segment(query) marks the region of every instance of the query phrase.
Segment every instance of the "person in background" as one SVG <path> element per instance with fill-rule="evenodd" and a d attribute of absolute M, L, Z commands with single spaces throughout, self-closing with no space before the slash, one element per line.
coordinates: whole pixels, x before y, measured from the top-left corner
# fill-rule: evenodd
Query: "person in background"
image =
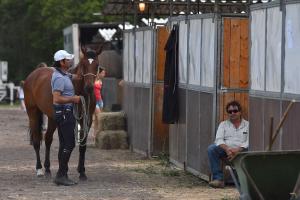
<path fill-rule="evenodd" d="M 20 99 L 20 103 L 21 109 L 22 110 L 25 112 L 26 112 L 26 109 L 24 99 L 24 89 L 23 91 L 24 83 L 26 83 L 22 80 L 21 82 L 20 80 L 20 86 L 18 90 L 18 98 Z"/>
<path fill-rule="evenodd" d="M 46 63 L 42 62 L 40 63 L 35 67 L 37 68 L 44 67 L 48 67 Z"/>
<path fill-rule="evenodd" d="M 241 115 L 242 109 L 240 103 L 236 101 L 232 101 L 227 104 L 226 108 L 227 114 L 228 112 L 229 119 L 221 122 L 217 130 L 215 142 L 208 147 L 208 155 L 212 176 L 212 181 L 208 182 L 210 186 L 216 188 L 224 188 L 224 177 L 221 166 L 221 159 L 232 159 L 237 153 L 248 150 L 249 140 L 248 131 L 249 133 L 249 122 L 243 119 Z"/>
<path fill-rule="evenodd" d="M 99 124 L 100 114 L 102 111 L 104 106 L 101 92 L 102 90 L 102 79 L 105 77 L 106 73 L 105 69 L 101 67 L 99 67 L 99 71 L 97 74 L 97 76 L 94 85 L 94 92 L 96 100 L 96 106 L 94 114 L 94 128 L 93 137 L 94 141 L 96 137 L 96 132 L 99 128 Z"/>

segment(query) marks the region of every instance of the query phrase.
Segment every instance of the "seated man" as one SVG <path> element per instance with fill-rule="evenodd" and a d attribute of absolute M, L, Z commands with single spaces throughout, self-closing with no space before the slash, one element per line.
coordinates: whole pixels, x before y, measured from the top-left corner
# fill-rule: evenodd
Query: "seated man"
<path fill-rule="evenodd" d="M 209 185 L 216 188 L 223 188 L 224 186 L 223 174 L 221 166 L 221 159 L 230 159 L 234 157 L 238 152 L 245 151 L 248 149 L 249 140 L 248 138 L 249 122 L 243 119 L 241 115 L 242 110 L 239 102 L 235 101 L 231 101 L 226 105 L 226 110 L 229 116 L 229 119 L 220 123 L 216 135 L 215 143 L 210 145 L 208 148 L 208 155 L 212 176 L 212 180 Z"/>

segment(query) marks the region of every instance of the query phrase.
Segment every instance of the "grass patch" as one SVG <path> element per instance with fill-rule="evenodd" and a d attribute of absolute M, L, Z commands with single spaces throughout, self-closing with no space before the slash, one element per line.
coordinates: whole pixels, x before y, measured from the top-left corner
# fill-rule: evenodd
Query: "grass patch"
<path fill-rule="evenodd" d="M 132 170 L 138 173 L 143 173 L 149 175 L 157 174 L 157 169 L 156 171 L 153 165 L 149 165 L 151 166 L 147 166 L 146 168 L 136 168 Z"/>
<path fill-rule="evenodd" d="M 128 170 L 136 173 L 145 174 L 153 178 L 156 177 L 162 178 L 164 177 L 172 179 L 175 181 L 177 186 L 188 188 L 198 187 L 201 186 L 206 185 L 208 184 L 197 177 L 196 177 L 189 172 L 184 171 L 180 169 L 174 168 L 173 168 L 171 163 L 169 162 L 168 155 L 164 154 L 158 155 L 155 159 L 146 161 L 142 160 L 139 160 L 134 163 L 138 164 L 132 168 Z"/>
<path fill-rule="evenodd" d="M 162 175 L 166 176 L 167 177 L 176 177 L 180 176 L 180 172 L 177 170 L 170 169 L 166 169 L 162 171 Z"/>
<path fill-rule="evenodd" d="M 170 167 L 169 154 L 164 152 L 160 152 L 162 153 L 159 153 L 157 157 L 154 157 L 159 160 L 159 165 L 166 167 Z"/>
<path fill-rule="evenodd" d="M 180 171 L 172 169 L 168 167 L 163 168 L 163 169 L 154 165 L 150 165 L 144 168 L 143 167 L 137 168 L 132 169 L 132 171 L 139 173 L 143 173 L 149 175 L 157 175 L 157 174 L 165 176 L 170 177 L 180 176 Z"/>
<path fill-rule="evenodd" d="M 17 103 L 14 103 L 14 105 L 12 105 L 5 103 L 0 103 L 0 108 L 16 108 L 20 107 L 20 103 L 19 102 L 15 102 Z"/>
<path fill-rule="evenodd" d="M 238 200 L 238 198 L 226 197 L 224 197 L 220 200 Z"/>

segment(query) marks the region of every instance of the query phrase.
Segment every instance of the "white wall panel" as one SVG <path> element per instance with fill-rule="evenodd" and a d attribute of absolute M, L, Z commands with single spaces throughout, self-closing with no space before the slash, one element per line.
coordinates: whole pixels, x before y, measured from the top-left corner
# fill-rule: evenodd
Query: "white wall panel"
<path fill-rule="evenodd" d="M 259 90 L 263 91 L 264 90 L 265 82 L 265 24 L 266 10 L 256 10 L 251 12 L 251 59 L 250 69 L 251 73 L 251 89 L 254 90 Z"/>
<path fill-rule="evenodd" d="M 215 57 L 214 59 L 215 53 L 215 24 L 213 23 L 211 18 L 207 19 L 203 19 L 202 40 L 203 44 L 202 42 L 201 63 L 201 85 L 207 87 L 213 87 L 214 85 L 214 71 Z"/>
<path fill-rule="evenodd" d="M 144 65 L 143 72 L 143 82 L 146 83 L 150 83 L 151 74 L 150 74 L 152 70 L 151 69 L 152 64 L 153 60 L 152 58 L 153 34 L 153 30 L 148 30 L 144 32 L 144 48 L 143 57 L 144 55 L 143 63 L 144 61 L 143 67 Z"/>
<path fill-rule="evenodd" d="M 179 83 L 186 83 L 187 81 L 187 23 L 186 25 L 185 21 L 181 21 L 179 27 Z"/>
<path fill-rule="evenodd" d="M 135 55 L 136 63 L 135 78 L 135 82 L 138 83 L 142 83 L 143 69 L 143 60 L 144 44 L 143 45 L 144 40 L 143 37 L 144 33 L 143 31 L 139 31 L 137 32 L 136 33 L 136 50 Z"/>
<path fill-rule="evenodd" d="M 129 33 L 129 55 L 128 60 L 129 58 L 128 64 L 129 74 L 128 72 L 129 79 L 128 77 L 129 82 L 134 82 L 135 73 L 133 72 L 135 71 L 134 66 L 135 55 L 134 54 L 134 35 L 133 33 Z"/>
<path fill-rule="evenodd" d="M 129 37 L 129 33 L 124 33 L 123 44 L 124 45 L 123 52 L 123 79 L 126 81 L 128 81 L 128 55 L 129 57 L 128 53 L 129 43 L 128 44 Z"/>
<path fill-rule="evenodd" d="M 199 19 L 195 20 L 191 20 L 190 23 L 190 28 L 189 35 L 190 33 L 189 40 L 189 50 L 188 48 L 190 62 L 189 65 L 189 76 L 188 81 L 189 79 L 189 84 L 195 85 L 199 85 L 200 87 L 200 76 L 201 56 L 201 23 L 202 19 Z"/>
<path fill-rule="evenodd" d="M 286 19 L 285 36 L 286 40 L 285 47 L 285 74 L 284 78 L 285 78 L 284 92 L 296 94 L 300 94 L 300 4 L 289 4 L 286 8 Z"/>
<path fill-rule="evenodd" d="M 272 7 L 274 8 L 269 8 L 267 11 L 267 42 L 266 69 L 266 91 L 276 92 L 280 92 L 281 88 L 281 52 L 282 30 L 282 13 L 279 8 L 280 7 Z"/>

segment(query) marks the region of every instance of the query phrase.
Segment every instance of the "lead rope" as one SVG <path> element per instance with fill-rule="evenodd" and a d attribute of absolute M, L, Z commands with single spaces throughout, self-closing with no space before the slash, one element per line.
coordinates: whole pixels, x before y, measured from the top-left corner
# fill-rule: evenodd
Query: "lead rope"
<path fill-rule="evenodd" d="M 90 98 L 88 95 L 88 104 L 86 104 L 85 99 L 83 96 L 80 96 L 81 101 L 81 105 L 82 109 L 81 108 L 81 113 L 79 113 L 79 104 L 74 105 L 73 114 L 76 120 L 76 122 L 74 130 L 75 137 L 77 142 L 78 142 L 79 146 L 86 146 L 87 139 L 84 144 L 83 141 L 87 138 L 89 130 L 90 117 L 89 112 L 88 105 L 90 105 Z M 82 128 L 81 126 L 79 131 L 78 126 L 80 123 L 81 118 L 83 121 L 83 123 Z M 81 129 L 83 133 L 83 135 L 81 138 L 80 135 Z"/>

